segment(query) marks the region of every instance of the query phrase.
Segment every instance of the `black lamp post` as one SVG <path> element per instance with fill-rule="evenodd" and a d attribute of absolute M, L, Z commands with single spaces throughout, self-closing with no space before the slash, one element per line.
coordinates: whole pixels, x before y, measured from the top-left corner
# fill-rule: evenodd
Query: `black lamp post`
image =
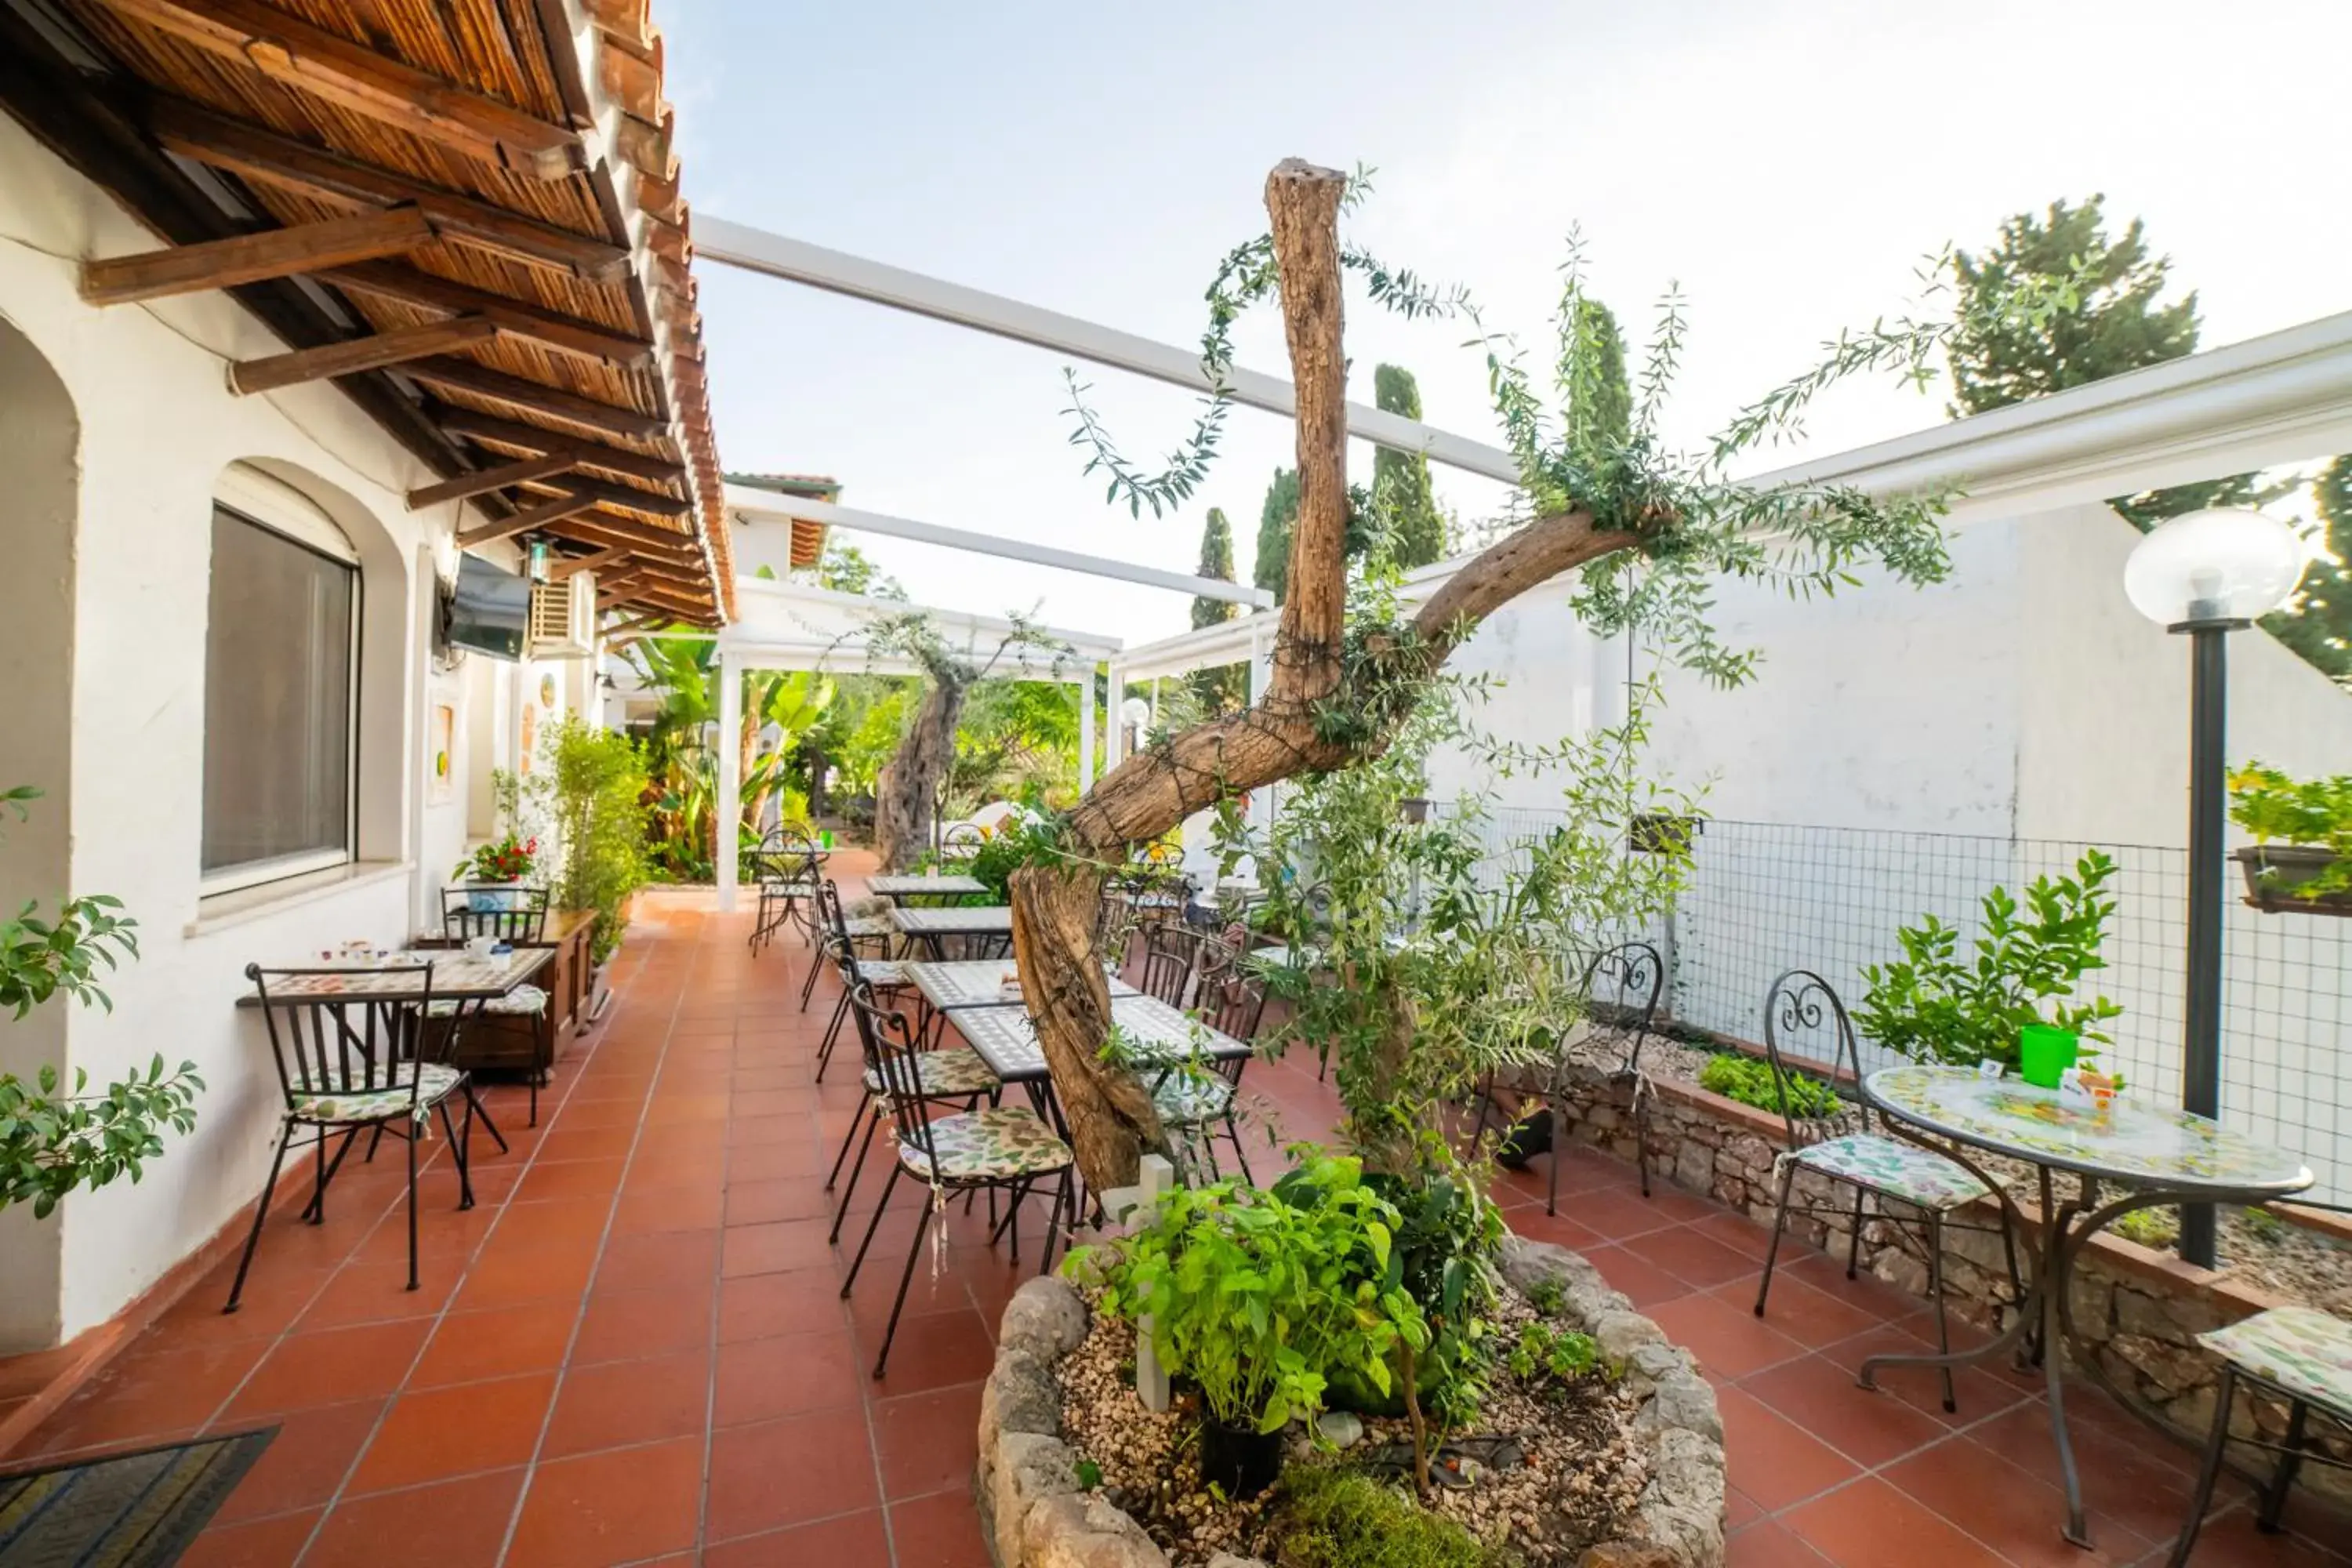
<path fill-rule="evenodd" d="M 2290 526 L 2256 510 L 2222 508 L 2189 513 L 2163 523 L 2137 544 L 2126 567 L 2125 588 L 2132 603 L 2146 617 L 2191 640 L 2191 675 L 2183 1108 L 2197 1116 L 2218 1117 L 2221 1110 L 2221 971 L 2224 915 L 2227 636 L 2289 601 L 2305 567 L 2305 546 Z M 2183 1206 L 2179 1250 L 2185 1260 L 2209 1268 L 2215 1264 L 2215 1212 L 2210 1204 Z"/>

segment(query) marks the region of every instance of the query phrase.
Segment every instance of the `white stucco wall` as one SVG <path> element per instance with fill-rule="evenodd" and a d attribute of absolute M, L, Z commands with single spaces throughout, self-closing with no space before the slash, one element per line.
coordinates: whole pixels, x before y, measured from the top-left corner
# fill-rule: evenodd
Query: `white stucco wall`
<path fill-rule="evenodd" d="M 77 298 L 77 258 L 152 250 L 160 242 L 5 119 L 0 122 L 0 313 L 47 362 L 71 395 L 80 427 L 72 640 L 52 677 L 73 668 L 70 888 L 117 894 L 140 923 L 142 957 L 109 982 L 114 1011 L 73 1010 L 66 1023 L 67 1060 L 101 1085 L 160 1052 L 194 1060 L 208 1083 L 194 1136 L 176 1139 L 145 1181 L 71 1197 L 37 1244 L 60 1248 L 60 1279 L 47 1307 L 0 1289 L 0 1352 L 101 1322 L 250 1204 L 266 1169 L 278 1110 L 275 1070 L 256 1017 L 234 1009 L 247 962 L 294 961 L 330 939 L 402 939 L 428 909 L 467 837 L 466 790 L 444 804 L 425 798 L 424 746 L 428 702 L 437 696 L 470 707 L 473 681 L 427 671 L 431 563 L 447 563 L 455 505 L 408 513 L 402 494 L 433 477 L 328 384 L 238 399 L 226 390 L 223 360 L 278 353 L 285 346 L 222 295 L 204 294 L 99 310 Z M 344 883 L 224 920 L 198 897 L 211 501 L 218 475 L 232 462 L 249 461 L 294 484 L 334 517 L 361 553 L 363 573 L 359 851 L 372 868 Z M 460 769 L 472 766 L 467 723 L 459 719 Z M 0 1247 L 23 1239 L 21 1218 L 11 1215 Z"/>

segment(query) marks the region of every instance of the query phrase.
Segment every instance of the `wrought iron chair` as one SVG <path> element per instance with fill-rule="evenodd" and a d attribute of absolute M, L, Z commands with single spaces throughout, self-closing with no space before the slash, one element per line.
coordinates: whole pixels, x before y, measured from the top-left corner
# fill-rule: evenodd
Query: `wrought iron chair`
<path fill-rule="evenodd" d="M 834 880 L 828 878 L 820 882 L 813 918 L 819 931 L 818 953 L 832 963 L 843 988 L 820 1044 L 814 1080 L 821 1083 L 848 1012 L 850 993 L 862 984 L 886 995 L 896 995 L 908 986 L 903 961 L 890 958 L 866 958 L 859 955 Z"/>
<path fill-rule="evenodd" d="M 945 830 L 940 841 L 939 858 L 944 864 L 958 864 L 969 862 L 988 841 L 988 835 L 975 824 L 967 822 L 955 824 Z"/>
<path fill-rule="evenodd" d="M 870 951 L 869 957 L 886 960 L 898 927 L 887 918 L 869 916 L 849 917 L 840 906 L 838 884 L 827 878 L 821 882 L 816 915 L 820 934 L 837 926 L 855 949 L 863 943 L 870 949 L 878 942 L 878 951 Z M 821 940 L 813 946 L 800 1001 L 801 1011 L 806 1012 L 818 976 L 829 958 L 826 944 Z M 827 900 L 833 908 L 825 908 Z"/>
<path fill-rule="evenodd" d="M 1213 1181 L 1221 1175 L 1213 1152 L 1214 1139 L 1221 1134 L 1232 1144 L 1244 1178 L 1255 1185 L 1236 1118 L 1238 1089 L 1248 1058 L 1234 1058 L 1168 1071 L 1151 1085 L 1154 1106 L 1163 1124 L 1201 1147 Z M 1212 973 L 1202 987 L 1202 1005 L 1209 1027 L 1241 1041 L 1255 1042 L 1267 1001 L 1263 982 L 1243 975 L 1236 967 L 1228 964 Z"/>
<path fill-rule="evenodd" d="M 1097 901 L 1094 947 L 1105 963 L 1115 972 L 1123 971 L 1132 937 L 1139 923 L 1139 912 L 1123 887 L 1107 878 Z"/>
<path fill-rule="evenodd" d="M 1161 924 L 1146 929 L 1145 955 L 1140 991 L 1179 1010 L 1187 1005 L 1202 949 L 1215 940 L 1204 933 L 1179 924 Z"/>
<path fill-rule="evenodd" d="M 1852 1212 L 1801 1207 L 1796 1211 L 1816 1217 L 1844 1219 L 1851 1226 L 1847 1277 L 1856 1277 L 1865 1206 L 1872 1197 L 1899 1238 L 1923 1247 L 1936 1316 L 1938 1351 L 1949 1351 L 1943 1274 L 1943 1238 L 1946 1228 L 1999 1231 L 2005 1245 L 2012 1302 L 2022 1299 L 2013 1239 L 2005 1225 L 1979 1226 L 1949 1220 L 1951 1212 L 1990 1194 L 1984 1183 L 1957 1163 L 1924 1147 L 1874 1132 L 1868 1105 L 1840 1100 L 1838 1110 L 1824 1117 L 1801 1116 L 1790 1091 L 1793 1076 L 1784 1058 L 1783 1038 L 1830 1045 L 1831 1055 L 1804 1054 L 1827 1065 L 1833 1081 L 1849 1082 L 1860 1079 L 1858 1039 L 1847 1012 L 1833 988 L 1815 972 L 1799 969 L 1781 973 L 1767 993 L 1763 1027 L 1767 1055 L 1786 1132 L 1786 1148 L 1777 1161 L 1779 1179 L 1775 1224 L 1753 1311 L 1764 1317 L 1777 1256 L 1791 1207 L 1791 1186 L 1801 1167 L 1855 1189 Z M 1958 1409 L 1949 1366 L 1942 1369 L 1945 1410 Z"/>
<path fill-rule="evenodd" d="M 463 1052 L 471 1069 L 481 1071 L 522 1069 L 530 1093 L 529 1124 L 536 1126 L 538 1094 L 549 1079 L 553 1048 L 552 1032 L 544 1025 L 550 998 L 543 987 L 527 984 L 468 1009 L 447 998 L 432 1003 L 430 1016 L 441 1018 L 458 1017 L 456 1049 Z M 489 889 L 454 888 L 443 889 L 443 927 L 446 939 L 457 947 L 478 936 L 516 946 L 542 943 L 551 895 L 547 889 Z M 477 1100 L 473 1110 L 504 1152 L 507 1144 Z"/>
<path fill-rule="evenodd" d="M 255 985 L 278 1072 L 285 1104 L 274 1156 L 224 1313 L 236 1311 L 285 1158 L 299 1133 L 308 1130 L 314 1152 L 314 1194 L 302 1216 L 311 1224 L 322 1223 L 325 1194 L 359 1131 L 390 1132 L 407 1145 L 408 1289 L 419 1288 L 416 1194 L 417 1147 L 436 1113 L 447 1136 L 459 1181 L 461 1210 L 473 1206 L 468 1163 L 471 1110 L 465 1073 L 444 1061 L 425 1059 L 432 1044 L 450 1037 L 429 1024 L 433 964 L 369 969 L 265 968 L 249 963 L 245 973 Z M 469 1107 L 461 1124 L 451 1116 L 452 1097 Z M 340 1139 L 331 1163 L 325 1146 Z"/>
<path fill-rule="evenodd" d="M 997 1102 L 1003 1085 L 981 1057 L 968 1047 L 920 1048 L 910 1082 L 913 1093 L 926 1105 L 976 1112 L 983 1097 L 992 1105 Z M 859 1146 L 828 1235 L 828 1242 L 836 1242 L 876 1132 L 891 1112 L 889 1088 L 871 1057 L 864 1066 L 865 1101 L 845 1134 L 824 1188 L 833 1191 L 853 1142 Z M 844 1005 L 853 1007 L 852 995 L 875 996 L 877 989 L 872 981 L 860 975 L 845 976 Z M 908 1037 L 920 1045 L 920 1031 L 913 1031 Z M 838 938 L 827 944 L 838 950 Z"/>
<path fill-rule="evenodd" d="M 2283 1443 L 2243 1439 L 2279 1455 L 2272 1475 L 2263 1485 L 2256 1524 L 2264 1533 L 2278 1531 L 2287 1495 L 2305 1458 L 2339 1468 L 2352 1466 L 2311 1446 L 2307 1425 L 2313 1410 L 2352 1430 L 2352 1325 L 2326 1312 L 2304 1307 L 2275 1308 L 2200 1336 L 2200 1343 L 2222 1360 L 2213 1420 L 2188 1518 L 2168 1561 L 2168 1568 L 2184 1568 L 2202 1525 L 2229 1443 L 2237 1386 L 2241 1382 L 2287 1405 L 2289 1415 Z"/>
<path fill-rule="evenodd" d="M 1050 1178 L 1056 1180 L 1039 1273 L 1049 1273 L 1065 1214 L 1076 1221 L 1072 1151 L 1038 1113 L 1026 1108 L 1003 1106 L 934 1118 L 922 1087 L 922 1052 L 901 1014 L 881 1010 L 863 985 L 850 996 L 849 1005 L 868 1065 L 883 1085 L 897 1137 L 890 1173 L 839 1294 L 847 1300 L 901 1174 L 928 1187 L 873 1376 L 881 1379 L 909 1283 L 929 1225 L 943 1222 L 946 1200 L 954 1194 L 982 1191 L 1007 1193 L 1013 1262 L 1019 1262 L 1018 1209 L 1034 1185 Z"/>
<path fill-rule="evenodd" d="M 1654 1032 L 1665 982 L 1664 962 L 1657 947 L 1645 941 L 1632 941 L 1601 950 L 1588 961 L 1581 977 L 1581 994 L 1585 999 L 1588 1042 L 1623 1042 L 1622 1056 L 1607 1080 L 1612 1088 L 1626 1088 L 1634 1131 L 1637 1170 L 1643 1196 L 1651 1196 L 1647 1139 L 1648 1119 L 1654 1088 L 1641 1063 L 1642 1052 Z M 1562 1142 L 1556 1135 L 1548 1185 L 1547 1214 L 1556 1214 L 1559 1160 Z M 1565 1072 L 1565 1061 L 1555 1063 L 1555 1073 Z M 1552 1088 L 1556 1102 L 1560 1087 L 1557 1078 Z"/>
<path fill-rule="evenodd" d="M 801 927 L 804 942 L 814 942 L 821 931 L 814 909 L 823 860 L 814 840 L 800 830 L 780 826 L 768 832 L 751 856 L 751 867 L 759 889 L 755 923 L 749 942 L 753 952 L 772 942 L 777 931 L 788 926 Z"/>

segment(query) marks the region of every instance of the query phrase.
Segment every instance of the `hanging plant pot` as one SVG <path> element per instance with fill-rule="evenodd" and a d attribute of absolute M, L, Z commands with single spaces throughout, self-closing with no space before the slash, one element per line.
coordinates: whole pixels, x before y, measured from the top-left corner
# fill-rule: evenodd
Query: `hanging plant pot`
<path fill-rule="evenodd" d="M 2315 846 L 2259 845 L 2239 848 L 2231 856 L 2242 867 L 2247 888 L 2247 903 L 2268 912 L 2297 912 L 2352 916 L 2352 889 L 2334 889 L 2313 894 L 2303 889 L 2336 865 L 2339 857 L 2331 849 Z"/>
<path fill-rule="evenodd" d="M 1283 1429 L 1263 1434 L 1253 1426 L 1227 1426 L 1204 1415 L 1201 1433 L 1200 1466 L 1202 1484 L 1221 1487 L 1228 1498 L 1244 1499 L 1256 1496 L 1267 1489 L 1277 1477 L 1282 1462 Z"/>

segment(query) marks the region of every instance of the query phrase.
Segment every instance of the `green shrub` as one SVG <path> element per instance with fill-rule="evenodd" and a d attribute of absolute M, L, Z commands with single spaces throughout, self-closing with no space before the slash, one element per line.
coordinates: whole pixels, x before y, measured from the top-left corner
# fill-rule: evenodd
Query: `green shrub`
<path fill-rule="evenodd" d="M 2095 1026 L 2120 1015 L 2121 1007 L 2105 995 L 2082 1004 L 2071 1000 L 2084 973 L 2107 967 L 2100 954 L 2107 921 L 2117 908 L 2106 887 L 2116 869 L 2114 859 L 2095 848 L 2084 852 L 2073 877 L 2039 877 L 2027 888 L 2023 905 L 2003 887 L 1995 886 L 1980 900 L 1980 931 L 1972 943 L 1972 958 L 1959 955 L 1958 932 L 1931 914 L 1897 932 L 1904 957 L 1886 965 L 1865 965 L 1862 972 L 1868 989 L 1851 1018 L 1859 1034 L 1913 1061 L 1973 1067 L 1987 1058 L 2017 1068 L 2022 1027 L 2045 1024 L 2079 1036 L 2091 1056 L 2090 1042 L 2112 1043 Z"/>
<path fill-rule="evenodd" d="M 1707 1090 L 1774 1114 L 1783 1114 L 1769 1062 L 1735 1052 L 1714 1055 L 1701 1070 L 1700 1086 Z M 1790 1103 L 1789 1113 L 1801 1120 L 1822 1120 L 1834 1116 L 1843 1104 L 1832 1089 L 1816 1079 L 1793 1072 L 1785 1075 Z"/>
<path fill-rule="evenodd" d="M 1461 1525 L 1420 1507 L 1394 1489 L 1360 1472 L 1327 1467 L 1293 1466 L 1283 1474 L 1270 1514 L 1269 1547 L 1276 1568 L 1504 1568 L 1510 1560 L 1486 1548 Z"/>

